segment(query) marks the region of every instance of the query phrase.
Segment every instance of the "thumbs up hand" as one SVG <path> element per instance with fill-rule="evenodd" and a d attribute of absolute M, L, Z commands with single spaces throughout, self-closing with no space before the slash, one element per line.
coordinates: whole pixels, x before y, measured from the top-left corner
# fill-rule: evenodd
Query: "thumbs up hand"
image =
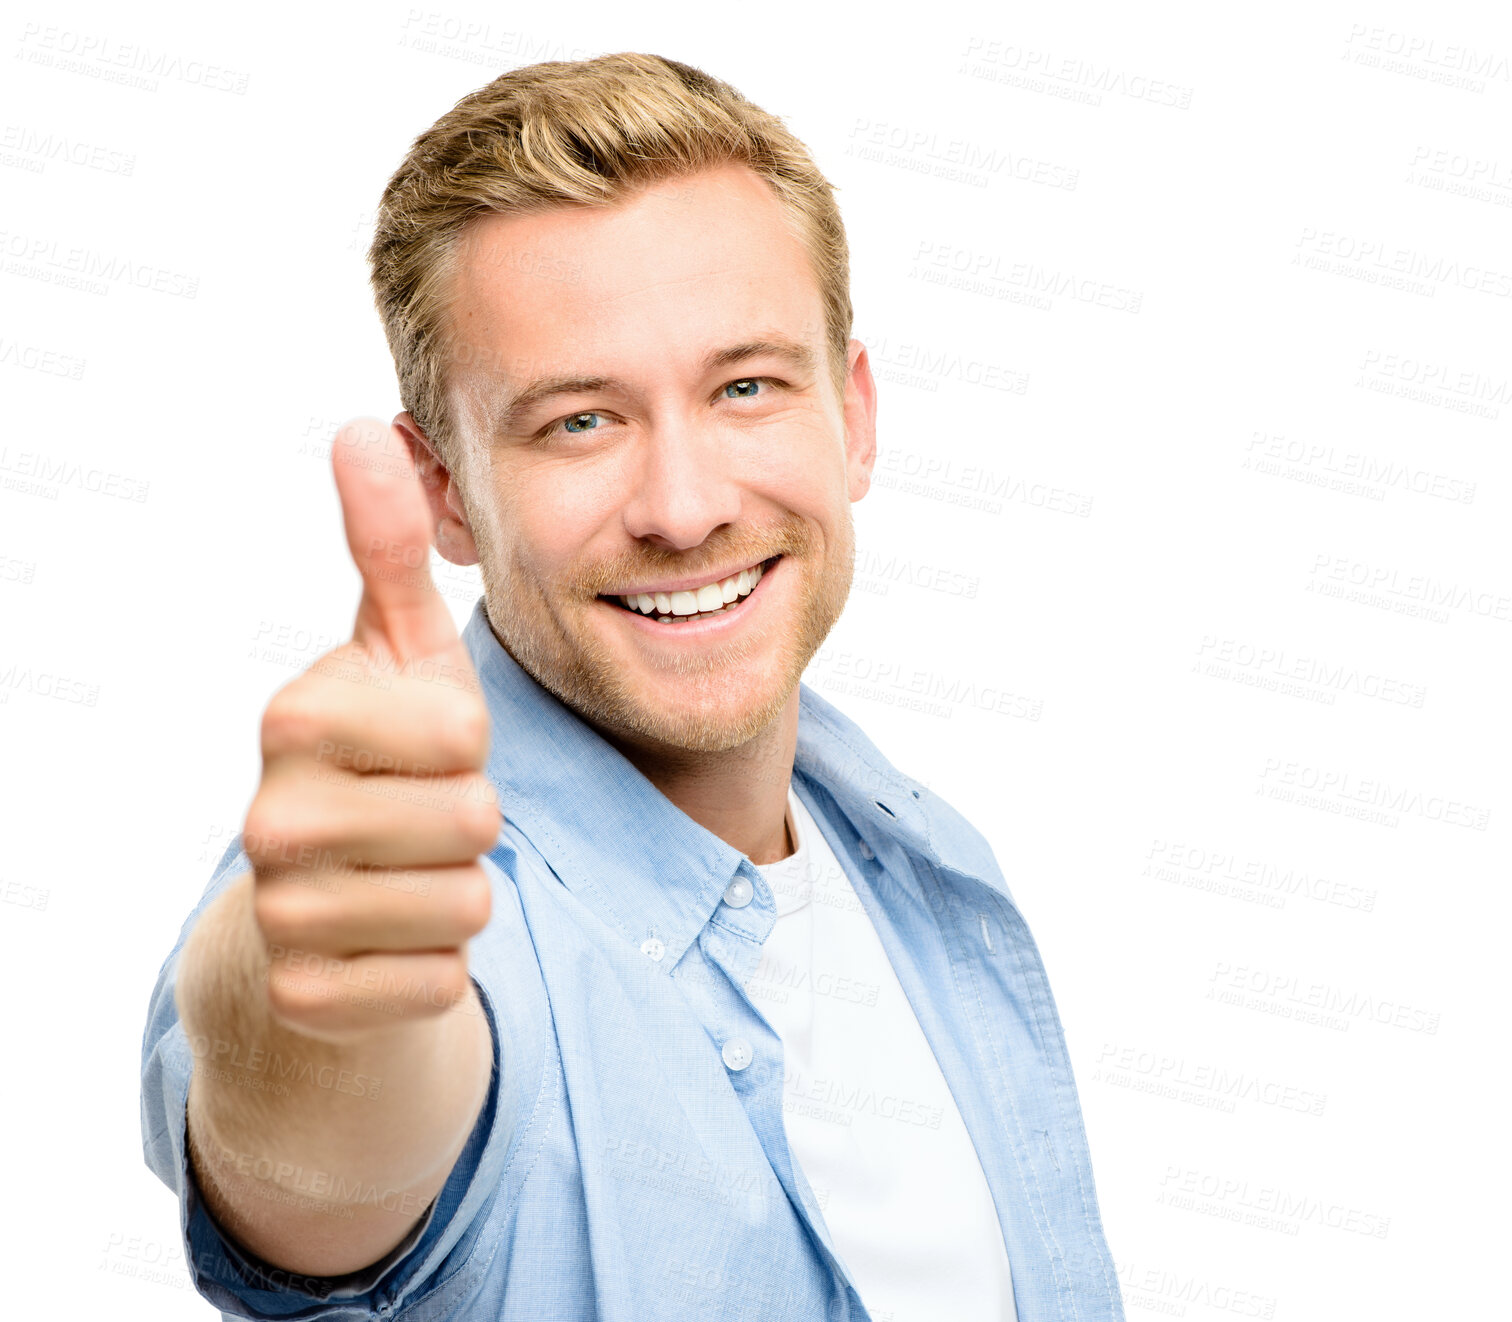
<path fill-rule="evenodd" d="M 410 455 L 398 430 L 375 419 L 357 419 L 340 429 L 332 446 L 332 459 L 349 548 L 364 584 L 352 640 L 375 655 L 400 662 L 442 657 L 468 659 L 445 601 L 434 585 L 428 564 L 433 532 L 431 515 Z"/>
<path fill-rule="evenodd" d="M 332 447 L 332 460 L 350 551 L 364 584 L 351 641 L 324 656 L 274 696 L 262 719 L 263 776 L 245 821 L 243 844 L 255 870 L 253 912 L 267 947 L 269 1008 L 284 1025 L 313 1036 L 342 1041 L 442 1012 L 470 993 L 465 943 L 489 921 L 491 889 L 477 859 L 494 845 L 502 823 L 497 799 L 484 774 L 491 722 L 469 655 L 428 569 L 433 521 L 404 439 L 394 428 L 370 418 L 343 426 Z"/>

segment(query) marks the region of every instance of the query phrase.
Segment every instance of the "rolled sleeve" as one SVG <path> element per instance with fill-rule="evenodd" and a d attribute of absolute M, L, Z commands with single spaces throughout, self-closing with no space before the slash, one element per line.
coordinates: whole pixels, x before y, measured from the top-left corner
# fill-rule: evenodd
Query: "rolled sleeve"
<path fill-rule="evenodd" d="M 221 1233 L 196 1184 L 187 1154 L 187 1099 L 194 1058 L 174 1001 L 175 971 L 182 947 L 200 912 L 251 866 L 237 838 L 227 851 L 161 971 L 153 994 L 143 1046 L 142 1123 L 145 1162 L 178 1197 L 184 1252 L 196 1290 L 227 1316 L 248 1319 L 319 1319 L 337 1322 L 400 1317 L 419 1299 L 455 1293 L 446 1287 L 476 1250 L 496 1194 L 522 1107 L 527 1115 L 536 1102 L 540 1079 L 511 1051 L 511 1070 L 501 1076 L 500 1024 L 492 996 L 475 975 L 473 979 L 490 1031 L 494 1061 L 488 1096 L 445 1186 L 407 1237 L 378 1263 L 341 1277 L 308 1277 L 266 1264 Z M 483 1245 L 485 1259 L 494 1245 Z"/>

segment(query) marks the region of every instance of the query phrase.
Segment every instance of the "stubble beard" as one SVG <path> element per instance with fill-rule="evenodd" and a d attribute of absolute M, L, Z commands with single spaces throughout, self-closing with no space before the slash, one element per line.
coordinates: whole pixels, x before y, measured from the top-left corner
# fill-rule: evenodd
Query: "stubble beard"
<path fill-rule="evenodd" d="M 838 542 L 826 555 L 818 537 L 798 519 L 786 526 L 783 573 L 805 575 L 791 630 L 780 638 L 772 663 L 759 672 L 760 696 L 753 702 L 748 685 L 737 685 L 733 676 L 754 651 L 751 643 L 740 639 L 714 648 L 700 647 L 672 668 L 687 705 L 679 711 L 641 695 L 627 679 L 624 668 L 591 628 L 569 626 L 537 583 L 511 564 L 504 564 L 485 536 L 477 539 L 487 614 L 502 647 L 539 683 L 590 724 L 637 744 L 699 752 L 723 752 L 746 743 L 774 722 L 787 705 L 805 670 L 843 611 L 853 579 L 855 542 L 853 518 L 846 504 Z M 581 590 L 563 594 L 573 604 L 567 619 L 582 620 L 585 598 Z"/>

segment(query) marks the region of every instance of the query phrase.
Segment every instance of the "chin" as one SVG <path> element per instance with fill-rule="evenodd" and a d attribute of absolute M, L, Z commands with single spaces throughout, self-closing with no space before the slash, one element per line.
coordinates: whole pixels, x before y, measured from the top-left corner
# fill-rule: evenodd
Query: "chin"
<path fill-rule="evenodd" d="M 724 687 L 715 683 L 701 700 L 685 696 L 681 701 L 628 704 L 615 713 L 606 712 L 604 724 L 636 744 L 708 753 L 723 752 L 743 745 L 766 728 L 781 714 L 791 695 L 779 691 L 753 702 L 749 687 L 742 686 L 737 695 L 716 691 Z"/>

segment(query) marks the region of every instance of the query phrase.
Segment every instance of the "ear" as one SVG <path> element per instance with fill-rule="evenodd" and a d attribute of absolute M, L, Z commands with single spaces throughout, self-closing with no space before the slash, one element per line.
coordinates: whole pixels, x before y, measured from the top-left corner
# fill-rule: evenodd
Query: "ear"
<path fill-rule="evenodd" d="M 409 412 L 402 412 L 394 418 L 393 425 L 404 437 L 421 480 L 432 515 L 436 550 L 448 562 L 462 567 L 479 563 L 477 547 L 455 479 L 441 458 L 438 450 Z"/>
<path fill-rule="evenodd" d="M 865 346 L 858 338 L 849 340 L 843 404 L 846 439 L 846 457 L 849 497 L 852 502 L 858 501 L 868 492 L 876 456 L 876 390 Z"/>

